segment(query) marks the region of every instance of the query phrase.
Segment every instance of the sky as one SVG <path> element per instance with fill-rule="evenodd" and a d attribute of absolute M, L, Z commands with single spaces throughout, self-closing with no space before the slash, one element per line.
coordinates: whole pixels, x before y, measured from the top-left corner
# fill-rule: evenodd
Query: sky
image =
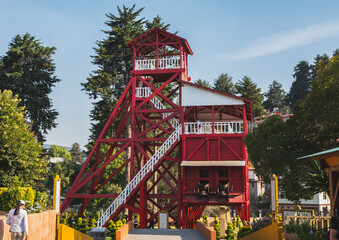
<path fill-rule="evenodd" d="M 235 82 L 248 75 L 265 92 L 274 79 L 281 83 L 285 91 L 289 91 L 293 78 L 293 69 L 302 59 L 312 63 L 316 55 L 325 53 L 331 56 L 334 50 L 339 48 L 339 2 L 335 0 L 286 0 L 282 1 L 272 0 L 244 0 L 240 1 L 222 0 L 173 0 L 169 1 L 157 0 L 132 1 L 126 0 L 57 0 L 0 0 L 0 56 L 4 55 L 12 38 L 19 34 L 29 33 L 39 39 L 44 46 L 53 46 L 57 48 L 54 58 L 56 66 L 56 75 L 61 81 L 54 87 L 51 96 L 53 106 L 59 113 L 57 120 L 58 126 L 48 133 L 46 144 L 69 146 L 76 141 L 82 146 L 86 145 L 89 137 L 91 100 L 82 89 L 81 85 L 96 67 L 91 62 L 96 41 L 102 40 L 106 37 L 102 30 L 109 30 L 105 23 L 108 19 L 105 14 L 111 13 L 117 16 L 117 6 L 125 5 L 130 7 L 135 3 L 137 9 L 144 7 L 141 17 L 150 20 L 157 15 L 161 16 L 165 22 L 171 24 L 170 32 L 178 31 L 178 35 L 188 40 L 194 54 L 189 60 L 189 74 L 193 81 L 201 78 L 212 83 L 222 73 L 228 73 Z"/>

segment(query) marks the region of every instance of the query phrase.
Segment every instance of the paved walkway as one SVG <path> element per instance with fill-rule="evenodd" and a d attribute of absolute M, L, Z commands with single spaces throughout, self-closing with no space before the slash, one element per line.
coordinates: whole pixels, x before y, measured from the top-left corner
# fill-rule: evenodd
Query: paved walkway
<path fill-rule="evenodd" d="M 122 240 L 206 240 L 206 239 L 201 233 L 196 230 L 188 229 L 134 229 L 129 232 L 129 234 Z"/>

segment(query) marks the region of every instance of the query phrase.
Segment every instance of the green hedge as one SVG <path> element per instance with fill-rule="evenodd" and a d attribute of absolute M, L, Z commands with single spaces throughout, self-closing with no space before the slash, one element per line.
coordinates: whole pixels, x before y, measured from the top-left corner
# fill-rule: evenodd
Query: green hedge
<path fill-rule="evenodd" d="M 7 212 L 11 209 L 15 208 L 18 201 L 22 200 L 26 201 L 26 207 L 28 208 L 32 205 L 33 205 L 35 197 L 34 191 L 30 187 L 26 188 L 21 187 L 15 188 L 17 187 L 13 187 L 9 188 L 0 188 L 0 210 L 3 211 L 7 211 Z"/>

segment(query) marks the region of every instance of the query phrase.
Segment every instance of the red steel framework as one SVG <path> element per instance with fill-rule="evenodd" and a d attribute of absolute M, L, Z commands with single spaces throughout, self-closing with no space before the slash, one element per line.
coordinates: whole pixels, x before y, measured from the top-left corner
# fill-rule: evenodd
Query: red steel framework
<path fill-rule="evenodd" d="M 61 206 L 61 213 L 76 199 L 82 199 L 80 215 L 84 212 L 90 200 L 94 198 L 117 198 L 119 194 L 101 193 L 101 189 L 115 179 L 121 171 L 129 169 L 129 182 L 133 179 L 150 158 L 174 131 L 176 126 L 173 122 L 178 122 L 182 129 L 180 139 L 168 149 L 156 164 L 151 172 L 146 174 L 135 189 L 126 197 L 126 201 L 111 215 L 110 219 L 114 218 L 125 208 L 129 210 L 129 218 L 133 217 L 132 212 L 140 215 L 140 227 L 145 229 L 152 218 L 156 224 L 159 211 L 166 211 L 176 224 L 178 228 L 193 228 L 196 220 L 200 217 L 206 205 L 233 205 L 243 220 L 249 220 L 249 204 L 247 155 L 243 139 L 247 132 L 247 121 L 252 119 L 251 102 L 245 99 L 222 93 L 189 83 L 187 56 L 193 54 L 188 42 L 183 38 L 160 29 L 156 28 L 127 43 L 134 53 L 134 66 L 131 72 L 131 78 L 113 111 Z M 199 159 L 220 161 L 226 158 L 230 155 L 246 163 L 241 168 L 241 186 L 235 195 L 240 197 L 238 201 L 236 196 L 232 201 L 216 199 L 211 191 L 211 198 L 202 200 L 193 196 L 189 189 L 186 176 L 192 168 L 182 166 L 182 162 Z M 199 111 L 209 111 L 213 116 L 218 113 L 243 119 L 242 132 L 234 134 L 215 134 L 215 127 L 214 116 L 212 122 L 213 130 L 207 134 L 187 134 L 185 122 L 189 121 L 190 113 L 198 115 Z M 182 105 L 184 85 L 243 101 L 243 105 L 221 106 L 209 106 L 199 107 Z M 127 156 L 125 162 L 111 174 L 104 174 L 107 166 L 123 155 Z M 114 130 L 114 138 L 107 137 L 113 126 L 117 126 Z M 211 172 L 219 167 L 209 167 Z M 200 181 L 194 176 L 195 185 Z M 233 172 L 232 168 L 228 168 L 227 172 Z M 228 139 L 237 139 L 232 142 Z"/>

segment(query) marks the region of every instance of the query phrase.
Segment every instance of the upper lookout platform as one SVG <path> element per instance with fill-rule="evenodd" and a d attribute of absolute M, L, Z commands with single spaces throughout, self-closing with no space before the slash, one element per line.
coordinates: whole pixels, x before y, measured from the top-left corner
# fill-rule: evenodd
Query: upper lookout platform
<path fill-rule="evenodd" d="M 128 42 L 127 45 L 133 52 L 133 69 L 132 73 L 136 73 L 142 75 L 155 75 L 176 72 L 181 72 L 181 80 L 189 80 L 188 75 L 188 55 L 194 55 L 186 39 L 173 34 L 159 28 L 155 28 Z"/>

